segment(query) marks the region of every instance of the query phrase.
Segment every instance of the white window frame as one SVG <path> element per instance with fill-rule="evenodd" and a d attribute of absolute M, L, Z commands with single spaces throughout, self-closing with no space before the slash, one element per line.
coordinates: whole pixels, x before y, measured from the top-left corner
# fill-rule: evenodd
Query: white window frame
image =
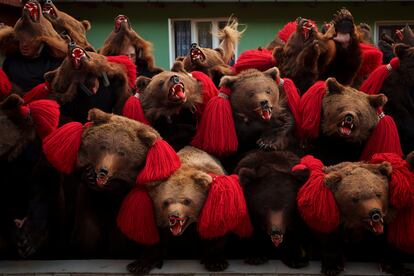
<path fill-rule="evenodd" d="M 378 44 L 379 29 L 380 26 L 399 25 L 401 25 L 405 26 L 405 24 L 414 25 L 414 20 L 405 20 L 407 21 L 401 20 L 388 20 L 386 21 L 375 21 L 374 30 L 374 44 Z"/>
<path fill-rule="evenodd" d="M 227 22 L 229 18 L 169 18 L 168 21 L 169 29 L 168 27 L 169 33 L 169 51 L 170 69 L 175 61 L 175 46 L 174 23 L 176 21 L 190 21 L 191 27 L 191 43 L 198 43 L 197 27 L 197 23 L 202 22 L 212 22 L 212 45 L 213 49 L 219 47 L 219 42 L 218 38 L 214 35 L 218 30 L 219 22 Z M 237 46 L 236 51 L 237 53 Z"/>

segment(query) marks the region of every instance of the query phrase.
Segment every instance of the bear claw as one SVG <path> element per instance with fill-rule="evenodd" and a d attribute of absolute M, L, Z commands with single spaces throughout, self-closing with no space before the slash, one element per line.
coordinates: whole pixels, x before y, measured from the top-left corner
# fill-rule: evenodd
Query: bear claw
<path fill-rule="evenodd" d="M 256 256 L 254 257 L 250 257 L 246 258 L 244 262 L 250 265 L 260 265 L 268 262 L 268 258 L 265 256 Z"/>
<path fill-rule="evenodd" d="M 223 271 L 228 268 L 229 265 L 227 261 L 225 260 L 206 260 L 201 263 L 204 263 L 205 268 L 209 271 L 217 272 L 219 271 Z"/>
<path fill-rule="evenodd" d="M 127 265 L 127 270 L 131 273 L 138 275 L 141 275 L 149 273 L 152 269 L 157 268 L 162 268 L 163 264 L 163 260 L 153 260 L 139 259 Z"/>

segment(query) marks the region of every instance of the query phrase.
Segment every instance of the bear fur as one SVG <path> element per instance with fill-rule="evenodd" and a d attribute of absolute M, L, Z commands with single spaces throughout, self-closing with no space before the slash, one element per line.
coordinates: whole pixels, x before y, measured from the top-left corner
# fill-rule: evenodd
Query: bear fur
<path fill-rule="evenodd" d="M 2 188 L 0 195 L 0 258 L 23 258 L 47 256 L 57 256 L 57 250 L 62 244 L 60 233 L 62 224 L 59 219 L 61 215 L 60 201 L 62 200 L 58 184 L 58 176 L 47 164 L 41 152 L 41 140 L 36 133 L 33 120 L 22 115 L 21 108 L 23 101 L 19 96 L 12 94 L 0 103 L 0 125 L 2 129 L 0 137 L 0 169 Z"/>
<path fill-rule="evenodd" d="M 142 255 L 140 259 L 128 265 L 128 270 L 133 273 L 138 274 L 143 274 L 148 272 L 155 267 L 161 267 L 164 258 L 172 257 L 175 258 L 192 258 L 196 257 L 201 258 L 206 269 L 210 271 L 221 271 L 227 268 L 228 264 L 224 257 L 223 253 L 224 238 L 219 238 L 212 240 L 201 240 L 197 232 L 197 224 L 200 213 L 208 194 L 209 188 L 214 179 L 209 174 L 223 175 L 224 171 L 219 162 L 205 152 L 193 147 L 187 146 L 178 152 L 182 164 L 180 168 L 170 176 L 167 180 L 148 184 L 147 188 L 153 202 L 155 217 L 157 225 L 160 230 L 160 243 L 149 248 Z M 201 256 L 198 254 L 203 251 Z"/>
<path fill-rule="evenodd" d="M 61 113 L 63 118 L 81 122 L 85 122 L 87 118 L 87 113 L 90 109 L 95 107 L 109 113 L 122 114 L 122 110 L 126 101 L 131 94 L 126 73 L 123 65 L 113 62 L 109 62 L 105 56 L 93 52 L 89 52 L 78 46 L 73 44 L 69 44 L 66 57 L 58 68 L 45 74 L 45 79 L 48 84 L 49 92 L 49 97 L 57 101 L 61 106 Z M 76 58 L 72 56 L 76 52 L 80 56 Z"/>
<path fill-rule="evenodd" d="M 70 241 L 72 252 L 77 257 L 97 258 L 102 257 L 128 257 L 136 250 L 133 242 L 128 240 L 119 230 L 116 223 L 119 209 L 123 200 L 134 185 L 138 174 L 145 164 L 147 154 L 149 149 L 160 136 L 155 130 L 146 125 L 124 117 L 105 113 L 97 109 L 92 109 L 89 113 L 89 119 L 93 124 L 86 128 L 83 132 L 75 171 L 64 178 L 64 188 L 67 201 L 66 208 L 73 224 L 71 228 Z"/>
<path fill-rule="evenodd" d="M 279 249 L 281 255 L 279 256 L 284 263 L 290 267 L 299 268 L 307 265 L 309 258 L 308 253 L 305 248 L 307 234 L 306 227 L 300 218 L 296 205 L 296 198 L 298 190 L 306 180 L 309 174 L 309 170 L 301 170 L 292 172 L 292 168 L 300 162 L 299 158 L 291 152 L 272 151 L 274 152 L 253 151 L 240 161 L 235 171 L 238 173 L 240 181 L 243 187 L 247 205 L 254 227 L 254 233 L 245 251 L 248 257 L 245 261 L 250 264 L 260 264 L 266 262 L 270 256 L 274 256 L 275 249 Z"/>
<path fill-rule="evenodd" d="M 137 76 L 142 76 L 151 77 L 163 71 L 162 69 L 155 66 L 155 61 L 153 53 L 152 54 L 153 48 L 152 43 L 142 38 L 136 31 L 132 29 L 129 19 L 125 15 L 120 15 L 115 18 L 115 28 L 108 36 L 99 52 L 103 55 L 108 56 L 119 55 L 123 48 L 128 45 L 135 47 L 136 55 Z"/>
<path fill-rule="evenodd" d="M 86 32 L 91 29 L 91 23 L 87 20 L 78 21 L 74 18 L 68 14 L 62 11 L 58 10 L 51 0 L 46 0 L 42 8 L 44 17 L 49 20 L 52 24 L 57 33 L 63 36 L 68 35 L 72 41 L 79 45 L 83 48 L 88 51 L 95 51 L 92 45 L 88 41 L 86 36 Z"/>
<path fill-rule="evenodd" d="M 326 93 L 322 101 L 322 110 L 319 136 L 315 141 L 310 141 L 306 150 L 308 154 L 313 155 L 327 165 L 336 164 L 345 161 L 358 161 L 366 142 L 374 129 L 380 120 L 377 114 L 377 109 L 384 106 L 387 101 L 387 97 L 383 94 L 373 95 L 368 95 L 351 87 L 341 85 L 333 78 L 329 78 L 326 82 Z M 345 121 L 351 118 L 350 125 Z"/>

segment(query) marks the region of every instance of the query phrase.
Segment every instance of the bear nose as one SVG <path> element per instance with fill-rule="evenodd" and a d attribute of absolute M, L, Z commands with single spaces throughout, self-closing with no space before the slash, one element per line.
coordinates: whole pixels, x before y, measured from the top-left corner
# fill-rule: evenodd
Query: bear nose
<path fill-rule="evenodd" d="M 105 167 L 101 167 L 99 171 L 99 174 L 103 174 L 107 175 L 109 173 L 109 169 L 108 168 L 104 166 Z"/>
<path fill-rule="evenodd" d="M 348 113 L 345 117 L 344 121 L 348 123 L 352 123 L 353 121 L 353 115 L 349 114 Z"/>
<path fill-rule="evenodd" d="M 264 108 L 270 107 L 269 106 L 269 104 L 268 100 L 264 100 L 260 102 L 260 105 Z"/>
<path fill-rule="evenodd" d="M 277 227 L 273 227 L 271 232 L 270 235 L 281 235 L 279 236 L 283 235 L 283 232 L 279 229 Z"/>
<path fill-rule="evenodd" d="M 174 84 L 178 84 L 180 81 L 179 77 L 177 75 L 173 75 L 170 79 L 170 81 L 174 83 Z"/>
<path fill-rule="evenodd" d="M 198 46 L 197 43 L 192 43 L 191 46 L 192 49 L 198 48 L 196 47 Z"/>
<path fill-rule="evenodd" d="M 374 209 L 372 209 L 369 214 L 370 219 L 374 222 L 380 222 L 382 219 L 382 215 L 380 210 L 376 208 Z"/>

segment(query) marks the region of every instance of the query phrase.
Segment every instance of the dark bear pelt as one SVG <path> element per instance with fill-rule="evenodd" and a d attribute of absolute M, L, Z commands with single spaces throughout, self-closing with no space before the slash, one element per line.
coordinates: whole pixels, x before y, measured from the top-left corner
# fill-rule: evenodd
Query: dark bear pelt
<path fill-rule="evenodd" d="M 253 151 L 240 161 L 236 169 L 243 187 L 250 216 L 254 226 L 254 235 L 249 241 L 245 252 L 247 256 L 246 262 L 255 265 L 266 262 L 269 258 L 278 256 L 288 267 L 299 268 L 308 265 L 309 255 L 306 239 L 309 235 L 306 227 L 300 218 L 296 205 L 296 196 L 298 190 L 308 178 L 309 171 L 303 170 L 292 172 L 292 168 L 300 162 L 299 158 L 291 152 L 276 152 Z"/>

